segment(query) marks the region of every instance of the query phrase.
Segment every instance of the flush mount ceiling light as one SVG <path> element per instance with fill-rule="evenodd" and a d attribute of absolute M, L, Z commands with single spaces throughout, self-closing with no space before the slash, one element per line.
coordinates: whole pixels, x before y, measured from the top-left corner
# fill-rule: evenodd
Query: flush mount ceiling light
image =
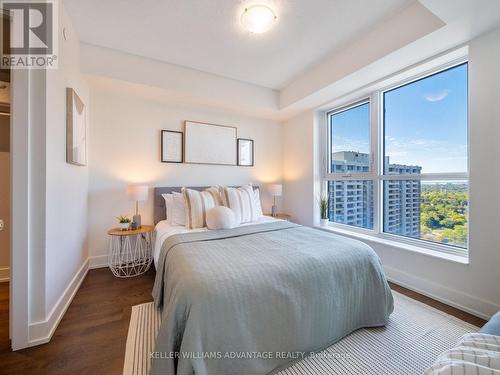
<path fill-rule="evenodd" d="M 246 8 L 241 16 L 241 23 L 246 29 L 252 33 L 258 34 L 263 33 L 267 31 L 272 27 L 274 23 L 277 18 L 272 9 L 267 6 L 263 5 L 253 5 Z"/>

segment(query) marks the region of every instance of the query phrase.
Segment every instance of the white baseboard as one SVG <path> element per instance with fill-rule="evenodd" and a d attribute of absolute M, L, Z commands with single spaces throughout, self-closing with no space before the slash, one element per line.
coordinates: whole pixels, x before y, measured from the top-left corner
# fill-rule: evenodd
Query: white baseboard
<path fill-rule="evenodd" d="M 0 282 L 8 282 L 10 279 L 10 267 L 0 267 Z"/>
<path fill-rule="evenodd" d="M 89 257 L 89 267 L 90 269 L 103 268 L 108 266 L 108 256 L 106 255 L 99 255 L 97 256 L 93 256 Z"/>
<path fill-rule="evenodd" d="M 87 259 L 82 265 L 73 278 L 49 314 L 46 320 L 32 323 L 29 326 L 29 346 L 33 346 L 43 344 L 49 342 L 59 323 L 77 292 L 89 269 L 89 260 Z"/>
<path fill-rule="evenodd" d="M 458 290 L 449 288 L 445 286 L 429 281 L 414 275 L 390 267 L 384 266 L 385 271 L 388 279 L 396 284 L 424 295 L 456 308 L 487 320 L 500 309 L 500 305 L 494 303 L 468 294 Z"/>

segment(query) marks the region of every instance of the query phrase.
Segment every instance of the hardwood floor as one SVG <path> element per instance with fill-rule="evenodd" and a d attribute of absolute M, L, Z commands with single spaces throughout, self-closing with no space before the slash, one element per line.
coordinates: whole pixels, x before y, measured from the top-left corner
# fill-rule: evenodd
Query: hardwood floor
<path fill-rule="evenodd" d="M 52 338 L 48 344 L 13 352 L 8 349 L 8 324 L 4 325 L 5 316 L 0 317 L 0 374 L 89 374 L 93 375 L 122 373 L 126 339 L 131 311 L 131 306 L 152 300 L 151 291 L 154 280 L 154 270 L 138 277 L 126 279 L 118 279 L 106 268 L 90 270 Z M 0 300 L 3 304 L 8 287 L 0 289 Z"/>
<path fill-rule="evenodd" d="M 89 271 L 87 276 L 59 325 L 50 343 L 43 345 L 14 352 L 10 351 L 8 336 L 8 283 L 0 283 L 0 374 L 88 374 L 95 375 L 122 374 L 126 339 L 132 306 L 152 300 L 151 291 L 154 280 L 154 272 L 152 271 L 138 277 L 127 279 L 116 279 L 107 268 Z M 486 321 L 391 283 L 391 288 L 397 291 L 477 326 L 482 326 Z"/>
<path fill-rule="evenodd" d="M 455 317 L 478 327 L 482 327 L 486 322 L 485 320 L 443 303 L 421 294 L 405 288 L 396 284 L 389 282 L 391 289 L 396 291 L 409 297 L 424 303 L 439 310 Z"/>

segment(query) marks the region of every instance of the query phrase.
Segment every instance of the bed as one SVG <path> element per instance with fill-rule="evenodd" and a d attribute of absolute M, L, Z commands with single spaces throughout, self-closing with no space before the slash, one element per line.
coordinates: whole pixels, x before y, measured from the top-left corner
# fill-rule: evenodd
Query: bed
<path fill-rule="evenodd" d="M 155 188 L 155 220 L 158 224 L 155 248 L 155 264 L 157 272 L 153 292 L 155 305 L 162 310 L 162 320 L 152 356 L 152 375 L 192 374 L 211 375 L 237 374 L 260 375 L 273 373 L 312 352 L 319 351 L 359 328 L 385 325 L 393 309 L 393 298 L 378 257 L 370 247 L 361 242 L 288 222 L 271 218 L 230 229 L 213 231 L 167 228 L 161 223 L 165 216 L 161 193 L 179 188 Z"/>

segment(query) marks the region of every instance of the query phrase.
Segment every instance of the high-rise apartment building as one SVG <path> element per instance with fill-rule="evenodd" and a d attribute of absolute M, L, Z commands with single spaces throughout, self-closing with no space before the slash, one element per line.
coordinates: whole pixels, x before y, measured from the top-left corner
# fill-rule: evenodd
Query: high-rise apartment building
<path fill-rule="evenodd" d="M 369 180 L 351 180 L 347 181 L 328 181 L 329 207 L 329 219 L 336 222 L 366 228 L 373 228 L 373 209 L 374 203 L 373 182 Z M 420 180 L 386 180 L 387 187 L 384 191 L 384 201 L 386 213 L 383 225 L 385 232 L 414 237 L 420 237 Z M 350 173 L 369 172 L 369 154 L 350 151 L 332 153 L 331 167 L 333 173 Z M 401 175 L 411 173 L 420 175 L 421 167 L 395 164 L 389 164 L 387 159 L 388 170 L 387 174 Z"/>

